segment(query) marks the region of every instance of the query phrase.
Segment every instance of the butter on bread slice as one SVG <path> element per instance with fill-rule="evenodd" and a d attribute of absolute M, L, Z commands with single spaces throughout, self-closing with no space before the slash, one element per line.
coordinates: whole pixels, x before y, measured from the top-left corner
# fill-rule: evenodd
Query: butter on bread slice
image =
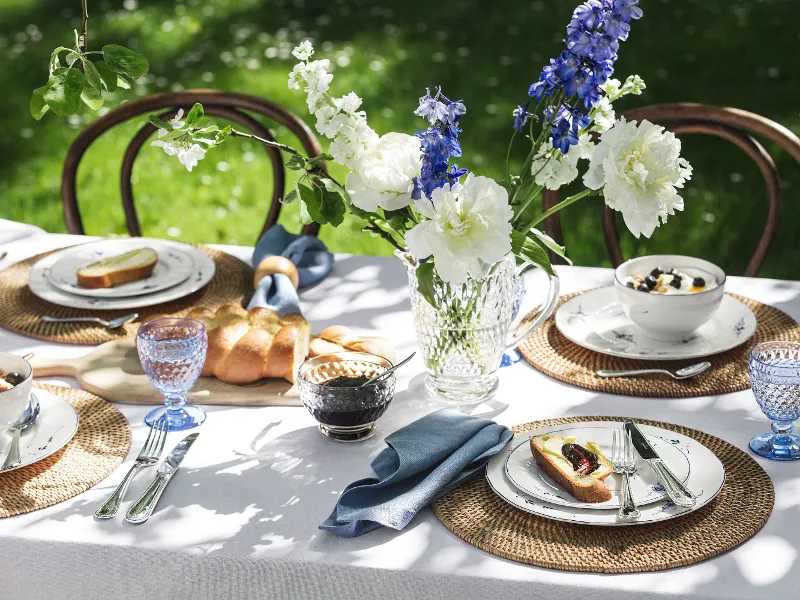
<path fill-rule="evenodd" d="M 158 261 L 158 255 L 156 251 L 150 248 L 144 247 L 116 256 L 109 257 L 95 263 L 83 267 L 76 272 L 79 287 L 94 289 L 99 288 L 107 288 L 149 277 L 152 273 Z"/>
<path fill-rule="evenodd" d="M 531 450 L 538 466 L 560 486 L 577 499 L 583 502 L 592 503 L 604 502 L 610 500 L 612 496 L 611 492 L 604 482 L 613 470 L 610 462 L 603 454 L 599 446 L 593 442 L 587 442 L 585 448 L 598 457 L 599 467 L 590 474 L 581 474 L 574 469 L 573 465 L 561 452 L 563 445 L 575 442 L 575 438 L 569 438 L 562 436 L 544 434 L 530 438 Z"/>

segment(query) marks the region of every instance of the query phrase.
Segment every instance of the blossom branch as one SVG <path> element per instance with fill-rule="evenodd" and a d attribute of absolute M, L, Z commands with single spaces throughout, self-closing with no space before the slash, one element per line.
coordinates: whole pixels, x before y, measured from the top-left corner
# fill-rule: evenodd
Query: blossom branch
<path fill-rule="evenodd" d="M 78 51 L 81 53 L 85 53 L 87 49 L 87 35 L 88 13 L 88 0 L 81 0 L 82 17 L 81 26 L 81 30 L 78 39 Z"/>

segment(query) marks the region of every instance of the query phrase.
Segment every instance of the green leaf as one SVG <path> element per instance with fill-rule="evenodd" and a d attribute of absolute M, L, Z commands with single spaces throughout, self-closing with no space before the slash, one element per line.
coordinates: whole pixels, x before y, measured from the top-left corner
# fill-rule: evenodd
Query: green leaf
<path fill-rule="evenodd" d="M 102 61 L 98 61 L 97 63 L 92 63 L 100 76 L 104 85 L 105 85 L 107 91 L 114 92 L 117 87 L 117 75 L 110 69 L 106 63 Z"/>
<path fill-rule="evenodd" d="M 323 153 L 315 157 L 309 159 L 308 161 L 312 166 L 316 166 L 320 163 L 327 161 L 333 161 L 333 156 L 328 153 Z"/>
<path fill-rule="evenodd" d="M 286 164 L 286 168 L 293 170 L 305 170 L 306 163 L 306 159 L 302 156 L 298 154 L 293 154 L 289 159 Z"/>
<path fill-rule="evenodd" d="M 77 112 L 81 104 L 81 92 L 88 84 L 83 73 L 76 69 L 58 68 L 51 74 L 43 94 L 43 99 L 58 116 L 67 116 Z"/>
<path fill-rule="evenodd" d="M 313 222 L 313 219 L 308 212 L 306 204 L 301 200 L 298 205 L 299 213 L 299 219 L 302 225 L 307 225 Z"/>
<path fill-rule="evenodd" d="M 81 62 L 83 66 L 85 76 L 90 86 L 99 92 L 102 90 L 102 79 L 95 65 L 89 59 L 82 59 Z"/>
<path fill-rule="evenodd" d="M 512 252 L 518 257 L 525 261 L 530 262 L 540 267 L 550 274 L 555 275 L 547 253 L 544 248 L 535 241 L 528 238 L 524 232 L 512 231 L 511 236 Z"/>
<path fill-rule="evenodd" d="M 315 221 L 321 223 L 318 219 L 321 215 L 320 210 L 321 196 L 321 192 L 317 195 L 318 188 L 313 188 L 297 183 L 296 187 L 301 199 L 300 208 L 301 221 L 304 225 Z"/>
<path fill-rule="evenodd" d="M 117 86 L 123 89 L 130 89 L 133 83 L 132 79 L 126 76 L 117 73 Z"/>
<path fill-rule="evenodd" d="M 30 112 L 34 119 L 40 120 L 49 109 L 49 107 L 43 97 L 46 87 L 44 86 L 34 90 L 30 102 Z"/>
<path fill-rule="evenodd" d="M 158 115 L 154 114 L 150 114 L 148 117 L 148 122 L 157 128 L 162 129 L 168 131 L 172 131 L 173 129 L 170 123 L 163 121 Z"/>
<path fill-rule="evenodd" d="M 200 121 L 204 115 L 204 110 L 202 104 L 196 102 L 189 112 L 186 118 L 187 124 L 191 127 L 195 127 Z"/>
<path fill-rule="evenodd" d="M 292 189 L 289 193 L 285 194 L 281 201 L 282 204 L 291 204 L 299 199 L 299 194 L 296 189 Z"/>
<path fill-rule="evenodd" d="M 346 205 L 343 198 L 339 193 L 326 190 L 322 190 L 323 197 L 320 207 L 320 212 L 324 220 L 317 222 L 330 224 L 336 227 L 343 223 L 346 210 Z"/>
<path fill-rule="evenodd" d="M 545 248 L 564 259 L 570 266 L 574 263 L 566 256 L 566 251 L 565 247 L 560 245 L 547 234 L 536 229 L 532 228 L 529 233 L 532 235 L 535 241 Z"/>
<path fill-rule="evenodd" d="M 435 297 L 435 287 L 434 285 L 435 271 L 434 263 L 430 261 L 421 264 L 416 268 L 417 286 L 417 291 L 430 305 L 436 308 Z"/>
<path fill-rule="evenodd" d="M 97 110 L 102 107 L 104 103 L 101 92 L 91 87 L 86 87 L 81 93 L 80 98 L 87 106 L 93 110 Z"/>
<path fill-rule="evenodd" d="M 220 144 L 223 141 L 229 136 L 231 135 L 232 131 L 232 127 L 229 125 L 216 133 L 216 144 Z"/>
<path fill-rule="evenodd" d="M 149 71 L 149 63 L 144 57 L 126 47 L 114 44 L 110 44 L 103 47 L 103 52 L 104 60 L 110 69 L 119 74 L 135 79 L 144 75 Z"/>

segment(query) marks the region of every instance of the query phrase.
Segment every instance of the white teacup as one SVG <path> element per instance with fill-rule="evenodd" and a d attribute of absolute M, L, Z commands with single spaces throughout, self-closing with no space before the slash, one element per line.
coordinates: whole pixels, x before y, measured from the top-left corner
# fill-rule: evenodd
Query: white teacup
<path fill-rule="evenodd" d="M 0 392 L 0 430 L 4 430 L 11 426 L 27 408 L 29 396 L 31 391 L 33 379 L 31 365 L 24 359 L 12 354 L 0 352 L 0 373 L 5 374 L 13 372 L 18 373 L 26 379 L 11 389 Z"/>
<path fill-rule="evenodd" d="M 663 341 L 675 341 L 683 339 L 710 320 L 720 305 L 724 292 L 726 277 L 723 270 L 709 261 L 693 257 L 678 255 L 653 255 L 628 260 L 615 269 L 615 286 L 619 300 L 627 316 L 649 337 Z M 707 281 L 714 280 L 717 286 L 705 291 L 687 294 L 671 294 L 645 293 L 626 286 L 626 278 L 638 275 L 646 276 L 657 267 L 664 269 L 674 268 L 693 277 L 703 277 Z"/>

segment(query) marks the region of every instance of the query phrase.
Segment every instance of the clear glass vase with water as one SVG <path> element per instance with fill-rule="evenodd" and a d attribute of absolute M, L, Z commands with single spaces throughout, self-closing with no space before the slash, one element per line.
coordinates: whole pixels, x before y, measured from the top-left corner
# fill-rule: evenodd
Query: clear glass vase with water
<path fill-rule="evenodd" d="M 482 402 L 494 396 L 499 386 L 497 374 L 505 350 L 520 345 L 553 311 L 558 298 L 559 285 L 557 276 L 548 274 L 549 286 L 543 302 L 518 335 L 511 336 L 519 278 L 531 265 L 516 266 L 514 255 L 510 254 L 488 268 L 486 276 L 479 278 L 469 278 L 465 284 L 452 285 L 434 276 L 434 307 L 419 293 L 416 272 L 418 262 L 411 254 L 398 252 L 397 255 L 407 268 L 412 309 L 418 341 L 428 373 L 425 384 L 427 392 L 438 399 L 461 404 Z"/>

